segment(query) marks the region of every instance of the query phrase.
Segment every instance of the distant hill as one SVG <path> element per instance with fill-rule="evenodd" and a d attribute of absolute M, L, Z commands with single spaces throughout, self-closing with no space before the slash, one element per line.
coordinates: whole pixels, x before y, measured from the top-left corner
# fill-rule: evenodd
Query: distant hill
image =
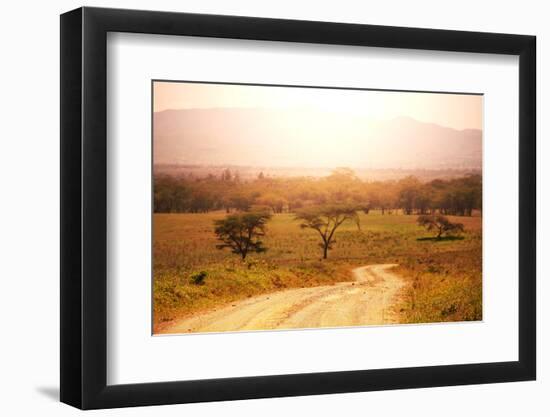
<path fill-rule="evenodd" d="M 375 121 L 361 116 L 333 113 L 292 111 L 288 110 L 222 108 L 218 109 L 201 109 L 167 110 L 154 114 L 154 164 L 187 164 L 296 167 L 323 167 L 346 166 L 363 169 L 397 168 L 406 169 L 482 169 L 482 131 L 475 129 L 458 130 L 434 124 L 421 122 L 407 117 L 400 117 L 385 121 Z"/>

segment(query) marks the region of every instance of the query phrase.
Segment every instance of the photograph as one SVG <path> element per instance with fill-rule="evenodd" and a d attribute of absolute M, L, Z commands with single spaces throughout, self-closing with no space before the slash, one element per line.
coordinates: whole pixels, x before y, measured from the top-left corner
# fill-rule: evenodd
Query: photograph
<path fill-rule="evenodd" d="M 409 91 L 331 87 L 221 83 L 212 81 L 152 80 L 152 331 L 154 335 L 333 328 L 482 321 L 483 149 L 483 94 L 468 92 Z"/>

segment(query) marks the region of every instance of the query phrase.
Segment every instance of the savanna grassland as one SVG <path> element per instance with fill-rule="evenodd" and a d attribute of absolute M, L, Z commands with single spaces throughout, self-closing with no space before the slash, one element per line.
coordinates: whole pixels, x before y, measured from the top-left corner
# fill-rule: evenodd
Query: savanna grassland
<path fill-rule="evenodd" d="M 292 288 L 312 287 L 353 280 L 351 270 L 364 264 L 393 263 L 400 265 L 394 271 L 407 282 L 401 291 L 395 309 L 401 323 L 411 323 L 480 320 L 482 316 L 481 226 L 482 218 L 476 209 L 471 216 L 446 215 L 450 221 L 463 223 L 465 229 L 460 235 L 433 239 L 434 234 L 417 224 L 417 213 L 405 214 L 403 210 L 394 210 L 391 215 L 377 208 L 357 212 L 358 219 L 346 219 L 337 230 L 327 259 L 322 259 L 319 234 L 310 228 L 301 228 L 293 212 L 273 213 L 267 224 L 262 240 L 267 252 L 251 253 L 244 260 L 227 250 L 217 249 L 219 240 L 214 232 L 214 221 L 226 218 L 226 210 L 219 209 L 205 212 L 154 213 L 154 332 L 158 331 L 175 319 L 210 310 L 261 294 Z"/>
<path fill-rule="evenodd" d="M 152 149 L 153 169 L 153 332 L 167 334 L 319 328 L 482 320 L 482 218 L 483 208 L 482 147 L 483 95 L 385 91 L 185 82 L 155 81 L 153 85 Z"/>

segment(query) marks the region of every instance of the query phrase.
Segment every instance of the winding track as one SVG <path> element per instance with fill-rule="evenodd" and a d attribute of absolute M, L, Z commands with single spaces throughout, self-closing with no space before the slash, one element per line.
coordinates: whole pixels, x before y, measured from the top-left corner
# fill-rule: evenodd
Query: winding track
<path fill-rule="evenodd" d="M 392 310 L 398 292 L 404 284 L 402 279 L 389 270 L 396 264 L 377 264 L 359 267 L 352 270 L 355 281 L 338 283 L 333 285 L 298 289 L 291 289 L 254 297 L 234 303 L 230 306 L 177 321 L 160 332 L 164 333 L 215 332 L 304 328 L 335 327 L 390 324 L 395 322 L 395 315 Z"/>

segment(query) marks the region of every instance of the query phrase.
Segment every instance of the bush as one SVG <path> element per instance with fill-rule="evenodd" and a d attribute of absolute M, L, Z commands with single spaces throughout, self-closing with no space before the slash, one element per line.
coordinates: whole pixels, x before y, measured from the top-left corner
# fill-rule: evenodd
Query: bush
<path fill-rule="evenodd" d="M 204 285 L 206 277 L 208 275 L 206 271 L 199 271 L 201 272 L 192 275 L 191 278 L 191 282 L 196 285 Z"/>

